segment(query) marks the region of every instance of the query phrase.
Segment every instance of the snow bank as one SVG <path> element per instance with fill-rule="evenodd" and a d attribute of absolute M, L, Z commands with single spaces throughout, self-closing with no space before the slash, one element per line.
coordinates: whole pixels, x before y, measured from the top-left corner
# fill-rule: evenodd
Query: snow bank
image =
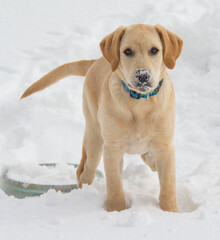
<path fill-rule="evenodd" d="M 76 168 L 72 165 L 64 164 L 60 163 L 55 166 L 56 167 L 42 166 L 36 165 L 32 163 L 28 163 L 22 164 L 21 163 L 17 165 L 14 165 L 8 169 L 7 174 L 7 178 L 11 179 L 15 181 L 20 181 L 20 182 L 37 184 L 46 185 L 60 185 L 77 184 L 76 172 Z"/>
<path fill-rule="evenodd" d="M 39 197 L 29 198 L 21 201 L 7 196 L 2 192 L 0 192 L 1 202 L 0 208 L 1 214 L 1 226 L 6 226 L 1 229 L 7 229 L 6 225 L 16 226 L 14 230 L 9 232 L 3 231 L 3 239 L 19 239 L 23 231 L 29 239 L 49 239 L 53 238 L 64 239 L 74 238 L 75 239 L 101 239 L 99 238 L 108 239 L 135 239 L 159 239 L 163 236 L 164 239 L 203 239 L 217 239 L 220 233 L 219 224 L 219 214 L 220 196 L 219 192 L 220 178 L 219 174 L 220 168 L 219 160 L 210 160 L 210 161 L 202 162 L 196 170 L 191 174 L 178 179 L 177 183 L 178 189 L 178 202 L 181 213 L 173 213 L 163 212 L 160 208 L 158 202 L 159 185 L 157 175 L 151 171 L 146 165 L 137 165 L 131 164 L 125 169 L 123 179 L 127 199 L 132 206 L 125 211 L 119 212 L 108 213 L 104 210 L 106 197 L 105 186 L 105 180 L 97 180 L 90 186 L 86 186 L 81 190 L 74 190 L 68 194 L 57 193 L 52 190 L 46 194 Z M 35 237 L 33 233 L 38 233 Z"/>

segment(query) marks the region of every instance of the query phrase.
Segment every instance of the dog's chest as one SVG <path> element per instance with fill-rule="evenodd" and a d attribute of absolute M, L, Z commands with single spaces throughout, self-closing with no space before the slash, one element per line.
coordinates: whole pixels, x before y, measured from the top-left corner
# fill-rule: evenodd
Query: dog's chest
<path fill-rule="evenodd" d="M 126 152 L 130 154 L 142 154 L 148 152 L 150 148 L 150 141 L 152 133 L 152 128 L 153 130 L 152 122 L 150 125 L 149 122 L 149 118 L 147 121 L 147 118 L 143 116 L 141 117 L 135 117 L 131 125 L 130 126 L 130 130 L 127 136 L 127 150 Z"/>
<path fill-rule="evenodd" d="M 132 133 L 131 133 L 127 139 L 127 153 L 132 154 L 142 154 L 148 152 L 150 147 L 150 138 L 147 132 L 136 131 Z"/>
<path fill-rule="evenodd" d="M 140 135 L 142 134 L 136 134 L 129 137 L 127 143 L 127 150 L 126 152 L 130 154 L 143 154 L 149 151 L 150 147 L 150 138 L 146 136 L 144 137 Z"/>

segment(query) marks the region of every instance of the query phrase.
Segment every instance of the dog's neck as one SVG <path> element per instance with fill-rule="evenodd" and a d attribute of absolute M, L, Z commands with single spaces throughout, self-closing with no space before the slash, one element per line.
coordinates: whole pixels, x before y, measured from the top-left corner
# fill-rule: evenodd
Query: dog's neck
<path fill-rule="evenodd" d="M 164 80 L 164 78 L 162 78 L 162 79 L 159 83 L 157 87 L 158 88 L 155 88 L 153 92 L 148 93 L 144 94 L 138 93 L 130 89 L 123 80 L 121 80 L 123 85 L 128 93 L 131 95 L 129 96 L 135 99 L 146 98 L 148 101 L 150 96 L 151 97 L 157 95 L 157 94 L 159 91 L 161 87 Z"/>

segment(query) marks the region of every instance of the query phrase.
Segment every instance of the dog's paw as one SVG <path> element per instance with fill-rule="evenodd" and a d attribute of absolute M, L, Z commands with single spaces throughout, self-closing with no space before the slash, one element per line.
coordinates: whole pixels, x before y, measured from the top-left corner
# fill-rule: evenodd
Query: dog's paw
<path fill-rule="evenodd" d="M 161 197 L 161 195 L 159 200 L 160 206 L 163 211 L 174 212 L 178 212 L 178 208 L 176 199 L 168 199 L 164 197 Z"/>
<path fill-rule="evenodd" d="M 108 199 L 107 204 L 107 210 L 108 212 L 117 211 L 122 211 L 126 209 L 126 205 L 125 200 L 117 201 L 113 200 L 115 201 L 109 201 Z"/>
<path fill-rule="evenodd" d="M 90 185 L 93 181 L 95 177 L 95 173 L 92 172 L 86 169 L 85 169 L 79 174 L 78 175 L 79 187 L 82 188 L 82 184 L 86 184 Z"/>

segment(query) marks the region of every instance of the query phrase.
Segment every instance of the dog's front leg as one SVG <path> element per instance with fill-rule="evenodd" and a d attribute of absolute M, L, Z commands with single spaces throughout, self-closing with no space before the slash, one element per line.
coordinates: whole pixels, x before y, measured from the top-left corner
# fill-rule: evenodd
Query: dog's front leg
<path fill-rule="evenodd" d="M 167 144 L 163 145 L 157 145 L 154 149 L 154 153 L 160 184 L 160 195 L 159 200 L 161 208 L 165 211 L 176 212 L 178 211 L 176 195 L 176 186 L 175 155 L 175 150 L 173 145 L 172 144 L 168 145 Z"/>
<path fill-rule="evenodd" d="M 107 144 L 109 145 L 104 145 L 104 162 L 106 178 L 107 192 L 107 211 L 121 211 L 125 209 L 125 207 L 126 209 L 124 192 L 122 184 L 122 176 L 123 156 L 124 152 L 120 146 L 115 146 L 115 144 Z"/>

